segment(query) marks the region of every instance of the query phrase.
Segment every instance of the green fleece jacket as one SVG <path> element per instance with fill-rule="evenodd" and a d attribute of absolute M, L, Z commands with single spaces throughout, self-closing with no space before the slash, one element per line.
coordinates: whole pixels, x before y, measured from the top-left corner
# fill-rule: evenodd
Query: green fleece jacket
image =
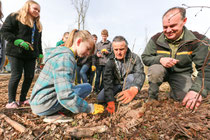
<path fill-rule="evenodd" d="M 192 86 L 189 90 L 192 90 L 198 92 L 200 91 L 202 83 L 202 73 L 201 68 L 208 53 L 208 46 L 204 44 L 210 44 L 210 40 L 205 36 L 200 34 L 197 32 L 193 32 L 184 27 L 184 34 L 183 39 L 180 44 L 176 53 L 175 54 L 175 59 L 178 59 L 179 61 L 177 64 L 170 69 L 168 69 L 170 72 L 191 74 L 192 72 L 192 62 L 194 62 L 198 71 L 198 75 Z M 160 58 L 165 57 L 172 57 L 172 51 L 169 46 L 167 42 L 163 33 L 158 33 L 152 37 L 149 41 L 142 55 L 142 58 L 143 62 L 146 66 L 150 66 L 154 64 L 160 64 Z M 210 91 L 210 67 L 209 65 L 205 67 L 205 90 L 203 90 L 202 95 L 202 96 L 206 97 L 208 93 L 207 89 L 208 90 Z M 210 60 L 207 62 L 210 63 Z M 204 42 L 206 43 L 201 43 Z"/>

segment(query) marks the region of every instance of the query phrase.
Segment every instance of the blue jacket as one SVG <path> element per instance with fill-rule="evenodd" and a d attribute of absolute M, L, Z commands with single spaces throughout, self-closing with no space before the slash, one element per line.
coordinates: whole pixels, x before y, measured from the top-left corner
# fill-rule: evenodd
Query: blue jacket
<path fill-rule="evenodd" d="M 73 53 L 69 48 L 65 47 L 58 47 L 50 49 L 49 49 L 45 56 L 45 65 L 38 78 L 33 88 L 32 93 L 30 99 L 30 103 L 32 110 L 33 113 L 38 114 L 36 113 L 41 113 L 47 110 L 53 106 L 57 101 L 65 108 L 73 112 L 74 113 L 84 112 L 88 113 L 91 112 L 91 106 L 84 100 L 77 95 L 72 88 L 74 87 L 75 74 L 76 68 L 76 61 Z"/>

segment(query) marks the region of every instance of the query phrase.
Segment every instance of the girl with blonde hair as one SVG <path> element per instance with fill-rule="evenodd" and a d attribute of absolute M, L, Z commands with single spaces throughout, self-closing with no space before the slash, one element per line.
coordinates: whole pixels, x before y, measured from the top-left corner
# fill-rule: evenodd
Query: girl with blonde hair
<path fill-rule="evenodd" d="M 56 47 L 51 49 L 46 52 L 45 59 L 45 65 L 38 78 L 33 88 L 31 96 L 30 101 L 32 112 L 40 116 L 47 115 L 51 115 L 59 111 L 64 108 L 74 113 L 78 113 L 83 112 L 96 114 L 104 112 L 104 108 L 102 105 L 94 104 L 89 104 L 83 99 L 91 93 L 92 88 L 90 84 L 86 83 L 78 85 L 74 85 L 76 69 L 76 56 L 82 57 L 89 56 L 93 53 L 95 48 L 95 44 L 91 35 L 88 31 L 84 30 L 78 30 L 74 29 L 70 34 L 64 46 Z"/>
<path fill-rule="evenodd" d="M 42 28 L 40 21 L 40 5 L 36 2 L 32 0 L 28 0 L 21 9 L 16 12 L 10 14 L 6 19 L 2 27 L 0 32 L 4 39 L 8 41 L 6 48 L 6 54 L 8 58 L 11 65 L 11 76 L 9 81 L 8 90 L 9 101 L 5 108 L 17 108 L 21 105 L 29 105 L 29 100 L 26 99 L 27 93 L 31 85 L 34 75 L 36 60 L 38 57 L 41 58 L 43 57 L 42 52 L 41 38 Z M 20 97 L 20 101 L 16 103 L 16 96 L 17 88 L 21 78 L 23 72 L 24 70 L 24 78 L 21 91 Z"/>

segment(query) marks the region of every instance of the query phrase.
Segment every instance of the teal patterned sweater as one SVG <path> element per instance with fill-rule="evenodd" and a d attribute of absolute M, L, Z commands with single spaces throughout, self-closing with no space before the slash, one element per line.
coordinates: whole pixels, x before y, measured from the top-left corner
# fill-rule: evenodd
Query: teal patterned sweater
<path fill-rule="evenodd" d="M 76 61 L 73 53 L 69 48 L 65 47 L 57 47 L 49 50 L 45 54 L 45 65 L 38 78 L 33 88 L 32 93 L 30 98 L 30 102 L 31 108 L 33 113 L 38 114 L 36 113 L 41 113 L 47 110 L 53 106 L 57 101 L 65 108 L 69 110 L 74 113 L 78 113 L 83 112 L 90 113 L 92 110 L 92 104 L 89 104 L 84 100 L 77 95 L 72 88 L 74 85 L 76 66 Z"/>

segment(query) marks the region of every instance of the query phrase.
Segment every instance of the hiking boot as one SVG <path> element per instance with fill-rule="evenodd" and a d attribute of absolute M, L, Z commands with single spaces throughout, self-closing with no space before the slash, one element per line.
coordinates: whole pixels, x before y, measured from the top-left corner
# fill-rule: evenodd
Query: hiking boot
<path fill-rule="evenodd" d="M 56 115 L 46 116 L 43 121 L 49 123 L 58 123 L 67 122 L 71 122 L 74 120 L 70 117 L 68 117 L 61 114 L 54 114 Z"/>
<path fill-rule="evenodd" d="M 24 101 L 20 101 L 19 103 L 20 107 L 22 105 L 30 106 L 29 99 L 28 99 Z"/>
<path fill-rule="evenodd" d="M 6 104 L 6 108 L 10 109 L 14 108 L 18 108 L 19 107 L 17 103 L 14 101 L 10 103 L 8 103 Z"/>

